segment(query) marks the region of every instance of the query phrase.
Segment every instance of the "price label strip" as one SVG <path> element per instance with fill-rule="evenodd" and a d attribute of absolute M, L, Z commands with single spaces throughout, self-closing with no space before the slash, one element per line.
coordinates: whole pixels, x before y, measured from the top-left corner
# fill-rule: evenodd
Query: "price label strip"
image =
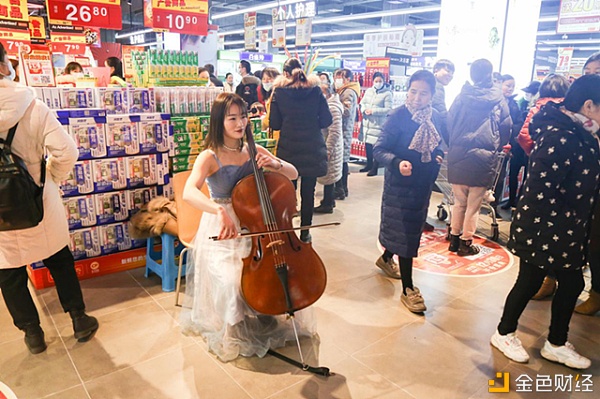
<path fill-rule="evenodd" d="M 0 20 L 0 40 L 2 40 L 5 45 L 7 54 L 14 56 L 18 56 L 20 47 L 24 45 L 30 45 L 30 35 L 28 23 L 29 22 L 12 20 Z"/>
<path fill-rule="evenodd" d="M 152 19 L 154 28 L 178 33 L 205 36 L 208 34 L 208 2 L 205 0 L 152 0 Z"/>
<path fill-rule="evenodd" d="M 119 0 L 47 0 L 48 16 L 52 24 L 93 27 L 118 30 L 122 29 L 122 16 L 120 2 Z"/>
<path fill-rule="evenodd" d="M 86 36 L 84 27 L 57 25 L 50 25 L 50 31 L 51 47 L 53 52 L 58 53 L 74 55 L 81 55 L 85 53 L 86 45 Z"/>

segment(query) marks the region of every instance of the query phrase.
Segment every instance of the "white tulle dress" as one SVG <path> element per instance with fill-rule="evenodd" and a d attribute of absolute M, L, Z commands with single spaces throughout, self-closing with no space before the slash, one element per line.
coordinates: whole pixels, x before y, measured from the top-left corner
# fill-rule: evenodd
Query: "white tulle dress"
<path fill-rule="evenodd" d="M 248 255 L 251 249 L 251 239 L 247 238 L 218 241 L 209 240 L 209 237 L 218 235 L 220 226 L 217 215 L 204 212 L 194 243 L 194 249 L 186 271 L 186 298 L 181 316 L 183 333 L 201 335 L 207 343 L 210 351 L 217 355 L 221 361 L 230 361 L 240 356 L 264 356 L 268 350 L 283 346 L 288 341 L 295 340 L 291 322 L 283 316 L 274 316 L 260 315 L 247 305 L 241 293 L 241 276 L 244 258 Z M 239 221 L 230 202 L 229 196 L 236 182 L 243 177 L 252 173 L 251 163 L 247 161 L 243 166 L 231 165 L 223 166 L 215 155 L 220 168 L 217 172 L 207 178 L 211 198 L 224 206 L 239 229 Z M 295 313 L 295 318 L 301 336 L 313 336 L 316 332 L 316 325 L 311 308 Z"/>

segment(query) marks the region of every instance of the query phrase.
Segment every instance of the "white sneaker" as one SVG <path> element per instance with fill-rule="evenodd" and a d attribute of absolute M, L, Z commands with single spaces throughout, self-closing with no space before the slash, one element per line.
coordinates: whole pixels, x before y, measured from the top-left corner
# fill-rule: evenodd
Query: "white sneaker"
<path fill-rule="evenodd" d="M 551 361 L 560 363 L 572 368 L 579 369 L 585 369 L 591 366 L 591 360 L 582 356 L 576 352 L 574 347 L 571 343 L 567 342 L 562 346 L 559 347 L 552 345 L 547 339 L 541 351 L 541 355 L 546 359 Z"/>
<path fill-rule="evenodd" d="M 529 358 L 528 354 L 523 347 L 521 342 L 514 332 L 506 335 L 501 335 L 497 330 L 493 336 L 492 336 L 490 341 L 492 345 L 502 352 L 506 357 L 516 362 L 523 363 L 528 362 Z"/>

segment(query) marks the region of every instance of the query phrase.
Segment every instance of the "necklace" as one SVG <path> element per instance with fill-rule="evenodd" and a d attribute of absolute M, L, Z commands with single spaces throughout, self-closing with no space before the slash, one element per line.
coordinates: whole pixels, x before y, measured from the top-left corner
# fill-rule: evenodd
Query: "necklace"
<path fill-rule="evenodd" d="M 234 148 L 227 146 L 224 142 L 222 146 L 225 148 L 225 149 L 233 152 L 237 152 L 241 151 L 241 146 L 237 148 Z"/>

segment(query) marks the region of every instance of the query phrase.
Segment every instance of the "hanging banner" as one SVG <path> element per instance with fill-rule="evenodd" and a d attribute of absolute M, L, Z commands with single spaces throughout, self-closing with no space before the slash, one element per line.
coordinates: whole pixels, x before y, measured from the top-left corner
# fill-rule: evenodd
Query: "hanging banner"
<path fill-rule="evenodd" d="M 165 30 L 169 32 L 202 36 L 208 35 L 208 1 L 204 0 L 152 0 L 152 28 Z"/>
<path fill-rule="evenodd" d="M 262 30 L 259 32 L 258 51 L 264 53 L 268 52 L 269 44 L 269 31 L 267 30 Z"/>
<path fill-rule="evenodd" d="M 29 16 L 29 28 L 31 39 L 33 44 L 44 44 L 47 38 L 46 27 L 45 21 L 43 17 L 35 16 Z"/>
<path fill-rule="evenodd" d="M 298 48 L 298 46 L 310 46 L 311 42 L 312 28 L 312 18 L 303 18 L 296 21 L 296 40 L 295 44 Z"/>
<path fill-rule="evenodd" d="M 153 19 L 152 6 L 152 0 L 144 0 L 143 12 L 144 16 L 144 26 L 150 28 L 154 27 L 153 26 L 152 17 Z"/>
<path fill-rule="evenodd" d="M 571 61 L 573 56 L 573 50 L 572 46 L 567 48 L 559 48 L 558 51 L 557 63 L 555 71 L 557 73 L 568 73 L 570 70 Z"/>
<path fill-rule="evenodd" d="M 390 71 L 390 58 L 379 57 L 377 58 L 367 58 L 366 61 L 365 75 L 363 83 L 364 87 L 371 87 L 373 84 L 373 76 L 375 72 L 379 72 L 383 74 L 385 81 L 389 81 Z"/>
<path fill-rule="evenodd" d="M 284 48 L 286 44 L 286 24 L 285 19 L 281 20 L 279 19 L 278 8 L 274 8 L 272 11 L 272 47 L 277 48 Z"/>
<path fill-rule="evenodd" d="M 31 43 L 28 22 L 13 20 L 4 20 L 0 19 L 0 39 L 3 43 L 6 51 L 8 55 L 18 56 L 21 46 L 25 45 L 29 46 Z"/>
<path fill-rule="evenodd" d="M 560 6 L 559 15 L 556 28 L 557 34 L 572 33 L 579 33 L 596 32 L 600 31 L 600 1 L 594 0 L 562 0 Z"/>
<path fill-rule="evenodd" d="M 28 21 L 29 16 L 27 6 L 27 0 L 0 0 L 0 19 L 16 21 Z"/>
<path fill-rule="evenodd" d="M 363 53 L 363 57 L 384 57 L 387 46 L 403 50 L 405 54 L 415 57 L 422 56 L 424 31 L 415 29 L 413 25 L 401 30 L 391 32 L 364 34 Z"/>
<path fill-rule="evenodd" d="M 92 27 L 119 30 L 122 28 L 122 14 L 119 0 L 46 0 L 48 13 L 49 23 L 54 24 Z"/>
<path fill-rule="evenodd" d="M 249 12 L 244 14 L 244 48 L 247 50 L 256 50 L 256 12 Z"/>
<path fill-rule="evenodd" d="M 20 57 L 25 75 L 25 81 L 28 86 L 35 87 L 55 87 L 55 80 L 52 62 L 52 54 L 47 46 L 34 45 L 29 52 L 21 52 Z"/>
<path fill-rule="evenodd" d="M 273 13 L 276 17 L 278 21 L 285 21 L 289 20 L 293 21 L 297 19 L 306 18 L 314 18 L 317 14 L 317 1 L 299 1 L 294 4 L 283 5 L 273 9 Z"/>

